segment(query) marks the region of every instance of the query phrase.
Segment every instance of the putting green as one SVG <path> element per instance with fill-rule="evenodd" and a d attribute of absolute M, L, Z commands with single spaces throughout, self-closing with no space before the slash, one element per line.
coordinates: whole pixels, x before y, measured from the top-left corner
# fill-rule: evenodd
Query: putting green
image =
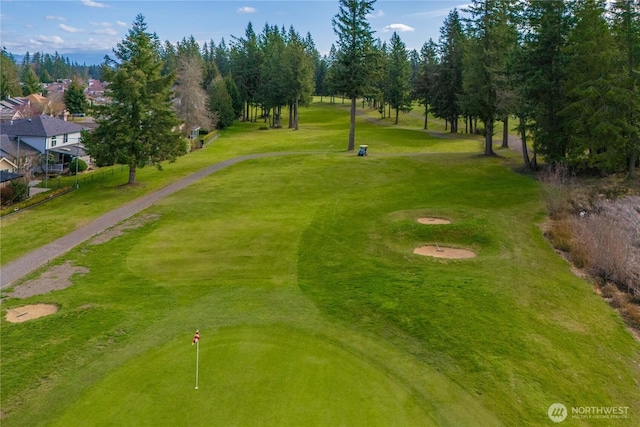
<path fill-rule="evenodd" d="M 80 425 L 106 426 L 117 425 L 279 425 L 384 425 L 428 426 L 436 424 L 408 389 L 369 362 L 326 340 L 284 327 L 233 327 L 214 331 L 202 329 L 199 356 L 199 389 L 195 390 L 196 348 L 190 344 L 191 337 L 187 336 L 144 354 L 111 374 L 80 399 L 72 404 L 54 424 L 59 426 Z"/>

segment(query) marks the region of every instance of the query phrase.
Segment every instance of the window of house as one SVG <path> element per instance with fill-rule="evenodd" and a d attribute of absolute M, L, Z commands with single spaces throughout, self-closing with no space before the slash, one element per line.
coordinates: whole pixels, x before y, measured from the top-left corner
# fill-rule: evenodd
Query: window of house
<path fill-rule="evenodd" d="M 64 142 L 65 144 L 68 143 L 69 138 L 68 134 L 65 134 L 64 137 Z"/>
<path fill-rule="evenodd" d="M 51 146 L 54 147 L 57 145 L 57 138 L 54 134 L 54 136 L 52 136 L 51 141 Z"/>

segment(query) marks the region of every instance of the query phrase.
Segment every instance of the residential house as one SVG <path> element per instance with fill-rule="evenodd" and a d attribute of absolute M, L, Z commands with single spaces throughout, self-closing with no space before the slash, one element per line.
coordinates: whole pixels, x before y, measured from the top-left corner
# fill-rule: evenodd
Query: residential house
<path fill-rule="evenodd" d="M 105 93 L 105 88 L 107 84 L 98 80 L 90 79 L 88 83 L 88 87 L 84 91 L 91 105 L 99 105 L 107 103 L 108 99 L 104 97 Z"/>
<path fill-rule="evenodd" d="M 47 95 L 55 93 L 63 93 L 67 90 L 69 85 L 72 81 L 69 79 L 60 79 L 53 83 L 47 83 L 43 84 L 43 89 L 46 91 Z"/>
<path fill-rule="evenodd" d="M 24 98 L 28 100 L 31 107 L 32 116 L 36 116 L 42 114 L 48 103 L 47 98 L 39 94 L 31 94 Z"/>
<path fill-rule="evenodd" d="M 23 118 L 30 117 L 30 113 L 31 109 L 30 102 L 27 98 L 14 98 L 10 97 L 0 101 L 0 121 L 6 121 L 17 120 Z"/>
<path fill-rule="evenodd" d="M 0 134 L 4 134 L 11 141 L 26 143 L 41 154 L 52 154 L 57 164 L 55 171 L 62 171 L 62 165 L 77 155 L 85 155 L 80 143 L 81 133 L 85 128 L 77 124 L 44 115 L 40 115 L 29 119 L 23 119 L 2 123 L 0 129 Z"/>
<path fill-rule="evenodd" d="M 15 172 L 29 170 L 34 166 L 41 162 L 41 154 L 39 151 L 17 138 L 9 138 L 9 136 L 5 134 L 0 134 L 0 170 L 5 170 Z"/>
<path fill-rule="evenodd" d="M 22 177 L 24 176 L 21 174 L 16 173 L 4 170 L 0 170 L 0 188 L 3 188 L 9 186 L 11 182 L 12 181 Z"/>
<path fill-rule="evenodd" d="M 88 85 L 88 86 L 85 90 L 86 94 L 91 97 L 95 97 L 104 96 L 105 90 L 105 84 L 102 82 L 98 80 L 90 79 Z"/>

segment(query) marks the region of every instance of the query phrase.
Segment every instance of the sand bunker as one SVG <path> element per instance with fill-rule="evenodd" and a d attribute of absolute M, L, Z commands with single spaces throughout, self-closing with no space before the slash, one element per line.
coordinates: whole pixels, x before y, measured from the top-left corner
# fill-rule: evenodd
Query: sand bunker
<path fill-rule="evenodd" d="M 18 323 L 56 313 L 58 309 L 56 305 L 48 304 L 36 304 L 34 305 L 29 305 L 8 309 L 6 316 L 6 320 L 13 323 Z"/>
<path fill-rule="evenodd" d="M 423 218 L 418 218 L 417 220 L 420 224 L 435 225 L 446 224 L 450 224 L 451 222 L 450 220 L 443 218 L 429 217 L 425 217 Z"/>
<path fill-rule="evenodd" d="M 457 259 L 473 258 L 477 255 L 472 251 L 464 249 L 446 247 L 430 246 L 424 246 L 414 249 L 413 253 L 415 254 L 440 258 Z"/>

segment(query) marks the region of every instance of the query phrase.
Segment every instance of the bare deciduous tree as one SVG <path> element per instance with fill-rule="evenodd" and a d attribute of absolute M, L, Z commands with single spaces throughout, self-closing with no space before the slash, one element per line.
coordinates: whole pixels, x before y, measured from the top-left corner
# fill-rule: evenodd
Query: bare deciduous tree
<path fill-rule="evenodd" d="M 190 56 L 184 56 L 179 59 L 178 74 L 178 82 L 177 91 L 178 95 L 177 114 L 185 124 L 187 134 L 190 134 L 191 130 L 198 127 L 209 129 L 214 127 L 213 119 L 207 108 L 207 95 L 205 91 L 202 87 L 203 77 L 203 66 L 201 58 Z"/>

